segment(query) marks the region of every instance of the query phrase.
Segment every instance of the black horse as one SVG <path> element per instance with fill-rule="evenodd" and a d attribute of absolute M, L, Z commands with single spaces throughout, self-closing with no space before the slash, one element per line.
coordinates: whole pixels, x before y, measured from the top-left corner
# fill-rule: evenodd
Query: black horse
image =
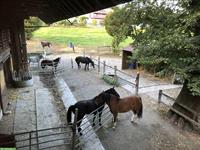
<path fill-rule="evenodd" d="M 81 68 L 80 63 L 85 63 L 85 71 L 86 69 L 89 70 L 89 64 L 90 62 L 93 67 L 94 68 L 95 68 L 94 63 L 89 57 L 85 57 L 79 56 L 75 58 L 75 60 L 77 64 L 79 69 Z"/>
<path fill-rule="evenodd" d="M 51 45 L 52 47 L 52 44 L 50 42 L 46 41 L 41 41 L 41 44 L 44 50 L 44 46 L 45 48 L 46 46 L 50 48 Z"/>
<path fill-rule="evenodd" d="M 60 61 L 61 57 L 59 57 L 53 60 L 42 60 L 41 63 L 41 67 L 44 69 L 46 66 L 50 66 L 55 67 L 55 71 L 57 68 L 58 64 Z"/>
<path fill-rule="evenodd" d="M 101 120 L 102 110 L 104 109 L 105 103 L 99 104 L 97 106 L 96 101 L 96 100 L 100 95 L 101 97 L 101 94 L 105 92 L 105 93 L 112 94 L 118 97 L 120 97 L 119 95 L 114 88 L 115 87 L 111 88 L 101 93 L 97 96 L 92 99 L 88 100 L 83 100 L 78 102 L 73 105 L 72 105 L 68 108 L 67 115 L 67 120 L 69 125 L 72 124 L 71 121 L 71 115 L 72 111 L 74 114 L 75 112 L 76 107 L 78 110 L 77 121 L 78 133 L 79 131 L 80 135 L 82 135 L 81 130 L 82 130 L 80 126 L 82 121 L 82 118 L 86 115 L 84 114 L 89 114 L 93 112 L 94 117 L 93 118 L 93 124 L 91 125 L 95 126 L 95 123 L 94 123 L 96 116 L 97 112 L 98 112 L 99 116 L 99 124 L 101 127 Z M 99 108 L 98 111 L 97 109 L 98 108 Z M 96 110 L 97 110 L 96 112 L 95 110 Z"/>

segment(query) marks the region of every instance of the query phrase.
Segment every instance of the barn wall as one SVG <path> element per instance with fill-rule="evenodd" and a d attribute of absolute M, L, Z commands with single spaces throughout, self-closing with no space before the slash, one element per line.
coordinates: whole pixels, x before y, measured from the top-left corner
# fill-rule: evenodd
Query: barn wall
<path fill-rule="evenodd" d="M 11 26 L 10 30 L 11 44 L 11 50 L 13 66 L 13 69 L 17 72 L 21 71 L 22 72 L 26 72 L 28 70 L 27 57 L 27 53 L 26 42 L 25 37 L 24 24 L 23 20 L 21 20 L 16 23 L 16 24 Z"/>
<path fill-rule="evenodd" d="M 129 68 L 128 64 L 129 66 L 128 60 L 130 59 L 127 57 L 132 56 L 132 52 L 127 51 L 123 51 L 122 56 L 122 69 L 128 69 Z"/>
<path fill-rule="evenodd" d="M 7 84 L 12 81 L 9 79 L 12 78 L 11 75 L 10 67 L 11 66 L 7 65 L 10 59 L 10 32 L 8 28 L 1 28 L 0 31 L 0 113 L 3 112 L 3 114 L 6 110 L 7 104 L 8 104 L 7 93 Z M 1 117 L 1 113 L 0 115 Z"/>

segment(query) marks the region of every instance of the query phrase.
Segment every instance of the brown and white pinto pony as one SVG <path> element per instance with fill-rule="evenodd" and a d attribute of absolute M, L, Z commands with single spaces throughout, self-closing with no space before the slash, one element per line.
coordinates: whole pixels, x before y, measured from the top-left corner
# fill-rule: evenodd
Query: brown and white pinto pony
<path fill-rule="evenodd" d="M 130 96 L 122 98 L 117 97 L 111 94 L 109 94 L 105 93 L 101 95 L 96 99 L 96 103 L 99 104 L 106 103 L 109 107 L 112 114 L 113 114 L 114 120 L 113 128 L 117 127 L 116 126 L 116 120 L 119 112 L 120 113 L 124 113 L 130 111 L 134 112 L 133 113 L 133 115 L 131 119 L 131 122 L 134 123 L 134 121 L 138 118 L 142 118 L 143 109 L 143 105 L 142 102 L 141 97 L 137 96 Z"/>

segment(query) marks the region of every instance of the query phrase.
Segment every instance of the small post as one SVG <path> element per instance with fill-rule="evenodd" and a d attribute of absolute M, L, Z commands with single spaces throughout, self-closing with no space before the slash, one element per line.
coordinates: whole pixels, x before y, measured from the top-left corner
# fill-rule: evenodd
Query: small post
<path fill-rule="evenodd" d="M 75 146 L 76 134 L 77 120 L 78 110 L 76 107 L 75 111 L 75 115 L 73 124 L 72 129 L 73 134 L 72 137 L 72 150 L 75 150 Z"/>
<path fill-rule="evenodd" d="M 85 49 L 83 52 L 83 56 L 85 57 Z"/>
<path fill-rule="evenodd" d="M 36 120 L 36 135 L 35 136 L 37 145 L 36 145 L 38 150 L 39 150 L 39 142 L 38 129 L 37 122 L 38 124 L 37 115 L 37 108 L 35 112 Z M 34 93 L 35 105 L 35 109 L 37 106 L 36 107 L 37 96 L 36 98 L 37 93 L 36 89 L 34 89 Z"/>
<path fill-rule="evenodd" d="M 71 57 L 71 66 L 73 70 L 73 59 Z"/>
<path fill-rule="evenodd" d="M 29 150 L 31 150 L 31 139 L 32 141 L 31 137 L 32 138 L 31 134 L 33 133 L 31 132 L 29 132 Z"/>
<path fill-rule="evenodd" d="M 173 75 L 172 82 L 173 85 L 175 83 L 176 75 L 176 71 Z"/>
<path fill-rule="evenodd" d="M 54 64 L 53 60 L 52 63 L 52 71 L 53 73 Z M 48 64 L 47 63 L 47 65 L 48 65 Z"/>
<path fill-rule="evenodd" d="M 135 82 L 135 95 L 138 95 L 139 85 L 139 79 L 140 73 L 138 71 L 137 74 Z"/>
<path fill-rule="evenodd" d="M 114 76 L 117 76 L 117 66 L 114 66 Z"/>
<path fill-rule="evenodd" d="M 98 72 L 100 72 L 100 55 L 98 58 Z"/>
<path fill-rule="evenodd" d="M 105 74 L 105 71 L 106 63 L 107 62 L 103 61 L 103 74 Z"/>
<path fill-rule="evenodd" d="M 161 103 L 162 91 L 163 90 L 159 90 L 158 99 L 158 100 L 159 105 Z"/>
<path fill-rule="evenodd" d="M 117 78 L 118 80 L 117 75 L 117 66 L 114 66 L 114 77 L 117 84 Z"/>

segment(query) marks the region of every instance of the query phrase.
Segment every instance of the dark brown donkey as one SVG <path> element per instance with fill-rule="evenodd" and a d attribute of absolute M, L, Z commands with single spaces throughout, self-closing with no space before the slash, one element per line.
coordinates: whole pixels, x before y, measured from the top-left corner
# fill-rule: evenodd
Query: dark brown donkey
<path fill-rule="evenodd" d="M 134 112 L 133 113 L 133 115 L 131 119 L 131 122 L 134 123 L 135 119 L 140 118 L 142 118 L 143 109 L 143 105 L 142 102 L 141 97 L 137 96 L 130 96 L 122 98 L 117 97 L 111 94 L 104 93 L 102 96 L 97 98 L 96 101 L 97 104 L 106 103 L 109 107 L 112 114 L 113 114 L 114 120 L 113 128 L 117 127 L 116 126 L 116 121 L 118 113 L 122 113 L 130 111 Z"/>
<path fill-rule="evenodd" d="M 43 48 L 43 50 L 46 46 L 50 48 L 51 45 L 52 47 L 52 44 L 50 42 L 46 41 L 41 41 L 41 44 Z"/>

